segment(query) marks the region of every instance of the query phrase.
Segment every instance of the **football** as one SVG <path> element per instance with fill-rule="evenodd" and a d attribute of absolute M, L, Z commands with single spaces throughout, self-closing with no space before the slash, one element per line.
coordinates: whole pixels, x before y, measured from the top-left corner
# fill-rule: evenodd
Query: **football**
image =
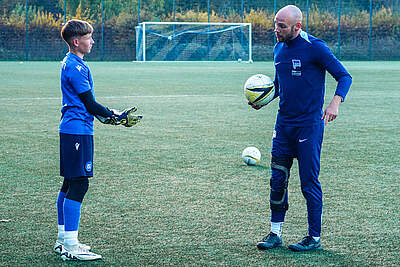
<path fill-rule="evenodd" d="M 271 102 L 274 98 L 275 92 L 274 84 L 271 78 L 265 75 L 261 74 L 256 74 L 247 79 L 244 86 L 244 94 L 246 98 L 250 103 L 262 106 L 266 105 Z"/>
<path fill-rule="evenodd" d="M 245 164 L 246 163 L 248 165 L 255 165 L 259 162 L 261 158 L 261 154 L 259 150 L 255 147 L 248 147 L 244 149 L 242 153 L 242 158 Z"/>

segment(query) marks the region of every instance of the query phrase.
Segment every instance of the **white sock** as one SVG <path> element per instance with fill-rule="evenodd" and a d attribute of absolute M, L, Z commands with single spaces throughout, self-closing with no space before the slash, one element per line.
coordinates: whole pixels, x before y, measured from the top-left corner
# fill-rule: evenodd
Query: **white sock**
<path fill-rule="evenodd" d="M 280 237 L 281 237 L 282 231 L 283 222 L 271 222 L 271 232 L 274 233 Z"/>
<path fill-rule="evenodd" d="M 64 230 L 64 225 L 58 225 L 58 241 L 63 242 L 64 242 L 64 235 L 65 231 Z"/>
<path fill-rule="evenodd" d="M 314 240 L 318 242 L 320 239 L 320 237 L 313 237 Z"/>
<path fill-rule="evenodd" d="M 78 231 L 65 231 L 64 236 L 64 246 L 68 247 L 72 247 L 73 246 L 78 245 Z"/>

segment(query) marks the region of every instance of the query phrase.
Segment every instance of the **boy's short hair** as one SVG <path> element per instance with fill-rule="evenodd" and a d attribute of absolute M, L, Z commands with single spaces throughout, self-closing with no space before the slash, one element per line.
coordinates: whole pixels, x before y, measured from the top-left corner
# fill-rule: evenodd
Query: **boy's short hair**
<path fill-rule="evenodd" d="M 73 20 L 70 20 L 62 27 L 61 32 L 61 36 L 64 41 L 70 46 L 72 45 L 71 41 L 75 38 L 79 38 L 85 35 L 93 32 L 93 28 L 91 24 L 85 21 L 80 20 L 76 19 L 71 19 Z"/>

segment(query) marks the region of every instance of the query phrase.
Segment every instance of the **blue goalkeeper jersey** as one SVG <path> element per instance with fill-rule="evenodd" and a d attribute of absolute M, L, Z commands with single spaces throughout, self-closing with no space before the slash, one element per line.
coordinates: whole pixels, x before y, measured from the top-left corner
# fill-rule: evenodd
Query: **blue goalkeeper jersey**
<path fill-rule="evenodd" d="M 62 63 L 61 78 L 62 104 L 60 125 L 59 126 L 59 132 L 61 133 L 81 135 L 93 135 L 93 124 L 94 116 L 87 111 L 85 105 L 80 99 L 78 95 L 91 89 L 93 96 L 94 94 L 92 76 L 87 63 L 77 56 L 68 52 Z"/>
<path fill-rule="evenodd" d="M 333 54 L 323 41 L 302 31 L 295 39 L 285 42 L 281 42 L 277 43 L 274 49 L 275 79 L 276 95 L 280 97 L 277 119 L 277 124 L 293 126 L 309 126 L 321 121 L 323 109 L 325 90 L 325 79 L 327 70 L 338 82 L 335 94 L 341 96 L 343 101 L 349 90 L 352 80 L 351 76 L 337 58 Z"/>

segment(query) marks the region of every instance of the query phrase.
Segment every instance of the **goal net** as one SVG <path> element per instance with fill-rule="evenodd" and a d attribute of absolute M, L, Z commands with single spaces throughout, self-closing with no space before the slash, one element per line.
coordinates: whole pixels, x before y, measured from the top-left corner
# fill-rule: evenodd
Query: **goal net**
<path fill-rule="evenodd" d="M 175 22 L 144 22 L 136 26 L 136 57 L 137 61 L 252 61 L 251 42 L 251 23 L 209 23 Z"/>

